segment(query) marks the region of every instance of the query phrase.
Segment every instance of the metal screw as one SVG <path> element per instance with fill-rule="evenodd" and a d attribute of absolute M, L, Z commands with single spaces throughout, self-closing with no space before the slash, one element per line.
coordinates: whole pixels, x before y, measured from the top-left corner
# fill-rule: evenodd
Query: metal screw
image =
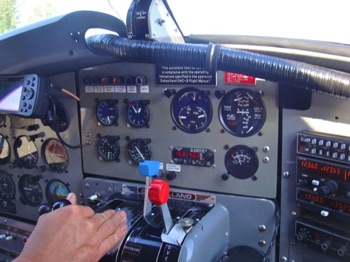
<path fill-rule="evenodd" d="M 269 146 L 265 146 L 264 148 L 263 146 L 263 152 L 267 153 L 267 152 L 271 151 L 270 150 Z"/>
<path fill-rule="evenodd" d="M 259 231 L 262 232 L 266 231 L 266 226 L 264 225 L 259 225 Z"/>
<path fill-rule="evenodd" d="M 265 246 L 266 245 L 266 241 L 264 240 L 259 240 L 259 245 L 261 246 Z"/>
<path fill-rule="evenodd" d="M 290 174 L 288 171 L 284 171 L 286 172 L 283 172 L 283 177 L 285 178 L 289 178 Z"/>
<path fill-rule="evenodd" d="M 269 157 L 265 157 L 263 160 L 264 163 L 268 163 L 269 161 Z"/>
<path fill-rule="evenodd" d="M 282 262 L 286 262 L 287 260 L 287 258 L 283 256 L 284 257 L 281 257 L 280 261 Z"/>
<path fill-rule="evenodd" d="M 86 188 L 90 188 L 90 184 L 88 183 L 86 183 L 85 186 Z"/>

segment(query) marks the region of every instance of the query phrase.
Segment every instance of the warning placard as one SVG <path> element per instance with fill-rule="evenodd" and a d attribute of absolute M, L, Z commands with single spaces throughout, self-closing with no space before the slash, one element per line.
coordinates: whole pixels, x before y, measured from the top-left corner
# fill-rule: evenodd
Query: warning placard
<path fill-rule="evenodd" d="M 211 73 L 208 71 L 201 68 L 196 67 L 180 66 L 170 66 L 156 65 L 156 84 L 163 85 L 216 85 L 216 73 Z"/>

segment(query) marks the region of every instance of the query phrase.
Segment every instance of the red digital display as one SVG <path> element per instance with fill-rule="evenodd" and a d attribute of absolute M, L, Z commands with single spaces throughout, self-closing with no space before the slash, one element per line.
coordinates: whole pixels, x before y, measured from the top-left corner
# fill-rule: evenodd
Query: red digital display
<path fill-rule="evenodd" d="M 209 167 L 213 165 L 214 163 L 214 154 L 211 150 L 207 149 L 200 148 L 180 147 L 174 147 L 172 150 L 172 160 L 177 164 L 189 165 L 203 167 Z"/>
<path fill-rule="evenodd" d="M 307 191 L 302 190 L 298 190 L 297 198 L 302 201 L 328 208 L 334 210 L 338 212 L 341 212 L 348 215 L 350 214 L 350 203 L 348 203 L 331 198 L 327 197 L 320 196 L 316 194 L 311 193 Z"/>
<path fill-rule="evenodd" d="M 297 161 L 298 172 L 299 176 L 301 174 L 306 174 L 315 175 L 323 177 L 326 177 L 343 181 L 347 182 L 350 178 L 350 168 L 340 165 L 327 163 L 322 161 L 319 161 L 307 158 L 301 158 L 299 157 Z"/>

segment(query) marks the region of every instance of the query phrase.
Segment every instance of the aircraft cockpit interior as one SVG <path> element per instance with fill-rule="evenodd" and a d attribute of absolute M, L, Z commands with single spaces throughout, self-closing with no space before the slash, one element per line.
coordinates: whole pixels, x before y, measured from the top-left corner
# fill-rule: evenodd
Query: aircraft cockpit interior
<path fill-rule="evenodd" d="M 128 232 L 118 246 L 106 254 L 100 261 L 131 262 L 178 262 L 270 261 L 291 262 L 324 261 L 334 262 L 350 260 L 350 93 L 350 46 L 327 42 L 264 37 L 198 34 L 184 35 L 171 8 L 170 0 L 130 0 L 125 22 L 110 14 L 90 10 L 73 12 L 43 20 L 0 35 L 0 261 L 12 261 L 20 254 L 42 211 L 65 199 L 70 191 L 76 193 L 80 205 L 90 206 L 95 212 L 111 209 L 122 210 L 127 214 Z"/>

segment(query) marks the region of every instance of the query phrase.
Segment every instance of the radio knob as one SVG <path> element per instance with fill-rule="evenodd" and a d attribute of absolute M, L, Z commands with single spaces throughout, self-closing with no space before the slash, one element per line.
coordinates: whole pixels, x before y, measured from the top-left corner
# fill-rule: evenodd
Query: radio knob
<path fill-rule="evenodd" d="M 333 180 L 329 180 L 324 184 L 316 189 L 317 193 L 321 196 L 326 196 L 330 195 L 334 193 L 338 190 L 338 186 L 337 182 Z"/>

